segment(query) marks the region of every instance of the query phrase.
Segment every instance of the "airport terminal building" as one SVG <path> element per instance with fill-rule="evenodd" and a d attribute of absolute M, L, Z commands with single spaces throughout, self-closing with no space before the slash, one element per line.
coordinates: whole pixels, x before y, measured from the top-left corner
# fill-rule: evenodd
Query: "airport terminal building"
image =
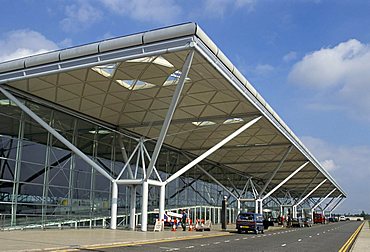
<path fill-rule="evenodd" d="M 193 22 L 130 35 L 0 63 L 0 229 L 58 226 L 102 226 L 116 229 L 118 225 L 133 229 L 138 226 L 144 232 L 158 214 L 162 219 L 166 211 L 189 210 L 191 217 L 209 219 L 215 223 L 219 223 L 221 201 L 226 197 L 229 208 L 229 219 L 232 223 L 240 209 L 261 213 L 273 211 L 282 216 L 288 209 L 294 217 L 313 211 L 331 212 L 345 199 L 346 193 L 322 166 L 269 105 L 198 25 Z"/>

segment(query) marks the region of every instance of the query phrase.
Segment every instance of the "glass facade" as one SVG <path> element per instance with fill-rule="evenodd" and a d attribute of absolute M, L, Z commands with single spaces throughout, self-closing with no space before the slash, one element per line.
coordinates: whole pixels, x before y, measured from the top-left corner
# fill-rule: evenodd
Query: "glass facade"
<path fill-rule="evenodd" d="M 111 184 L 108 180 L 39 125 L 12 103 L 4 97 L 0 97 L 3 102 L 0 106 L 1 123 L 0 130 L 0 199 L 1 227 L 38 225 L 45 226 L 52 224 L 85 219 L 89 221 L 97 218 L 110 217 L 111 195 Z M 98 164 L 115 178 L 124 166 L 119 139 L 122 139 L 128 155 L 132 153 L 137 143 L 137 139 L 126 132 L 119 132 L 100 125 L 89 120 L 80 118 L 44 105 L 21 99 L 30 109 Z M 222 187 L 207 180 L 205 174 L 194 168 L 166 186 L 166 209 L 190 206 L 220 206 L 223 198 L 227 194 Z M 157 163 L 158 174 L 163 180 L 189 162 L 188 158 L 176 151 L 163 147 Z M 119 185 L 118 211 L 122 224 L 127 224 L 127 220 L 124 216 L 129 215 L 130 186 Z M 149 212 L 159 208 L 159 187 L 149 186 Z M 204 169 L 215 172 L 220 168 L 205 162 L 201 164 Z M 140 212 L 141 202 L 141 188 L 137 188 L 136 207 Z M 154 148 L 154 142 L 147 141 L 145 145 L 150 153 Z M 138 178 L 143 171 L 137 168 Z M 134 158 L 131 165 L 135 166 L 136 158 Z M 126 171 L 121 178 L 127 178 Z M 84 222 L 79 221 L 79 225 Z"/>

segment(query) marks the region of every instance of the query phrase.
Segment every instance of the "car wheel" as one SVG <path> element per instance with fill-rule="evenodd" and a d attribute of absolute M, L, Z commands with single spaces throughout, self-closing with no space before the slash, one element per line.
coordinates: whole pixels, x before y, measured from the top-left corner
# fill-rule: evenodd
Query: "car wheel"
<path fill-rule="evenodd" d="M 239 227 L 237 231 L 240 235 L 242 232 L 242 231 Z"/>

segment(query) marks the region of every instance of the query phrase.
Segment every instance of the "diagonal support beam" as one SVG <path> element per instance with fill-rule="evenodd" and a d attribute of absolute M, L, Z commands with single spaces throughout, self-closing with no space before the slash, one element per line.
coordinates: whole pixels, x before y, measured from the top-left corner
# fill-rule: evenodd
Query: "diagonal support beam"
<path fill-rule="evenodd" d="M 210 178 L 217 184 L 220 186 L 232 196 L 236 199 L 240 198 L 237 196 L 230 190 L 226 187 L 220 182 L 204 169 L 201 166 L 197 165 L 198 170 L 199 169 Z"/>
<path fill-rule="evenodd" d="M 194 50 L 191 50 L 188 55 L 183 66 L 181 75 L 179 81 L 176 86 L 175 92 L 174 93 L 162 127 L 153 152 L 146 173 L 145 180 L 147 180 L 150 176 L 156 163 L 158 157 L 165 138 L 171 122 L 173 116 L 178 102 L 183 88 L 185 83 L 185 80 L 189 72 L 194 54 Z"/>
<path fill-rule="evenodd" d="M 111 181 L 113 182 L 114 180 L 104 169 L 97 164 L 85 154 L 74 145 L 65 138 L 37 115 L 26 106 L 14 96 L 3 88 L 1 87 L 0 86 L 0 91 L 10 100 L 14 102 L 18 107 L 34 120 L 41 126 L 45 129 L 57 139 L 61 142 L 78 156 L 95 169 L 105 177 Z"/>
<path fill-rule="evenodd" d="M 330 211 L 330 214 L 342 203 L 345 198 L 343 197 L 341 198 L 340 199 L 335 205 L 334 205 Z"/>
<path fill-rule="evenodd" d="M 191 162 L 185 166 L 168 178 L 165 182 L 166 184 L 172 181 L 183 174 L 196 165 L 213 153 L 219 149 L 224 145 L 240 134 L 247 129 L 253 125 L 257 122 L 263 117 L 261 116 L 258 117 L 250 121 L 231 134 L 220 142 L 199 156 Z"/>
<path fill-rule="evenodd" d="M 271 182 L 272 180 L 275 176 L 279 169 L 281 168 L 289 154 L 293 148 L 293 145 L 291 145 L 287 150 L 284 155 L 280 162 L 273 172 L 268 180 L 265 184 L 261 191 L 260 190 L 259 197 L 261 198 L 263 194 Z"/>
<path fill-rule="evenodd" d="M 328 180 L 326 179 L 325 179 L 313 189 L 304 197 L 296 204 L 293 206 L 297 206 L 299 205 L 305 200 L 313 193 L 323 184 Z"/>
<path fill-rule="evenodd" d="M 332 202 L 337 198 L 333 197 L 331 199 L 322 210 L 323 210 L 324 213 L 326 210 L 332 203 Z"/>
<path fill-rule="evenodd" d="M 283 185 L 288 181 L 295 175 L 300 171 L 307 165 L 310 163 L 308 162 L 306 162 L 299 167 L 292 173 L 280 183 L 268 193 L 261 199 L 263 200 L 267 198 L 271 195 Z"/>
<path fill-rule="evenodd" d="M 132 173 L 131 167 L 130 169 L 130 163 L 133 157 L 134 157 L 140 146 L 140 143 L 138 143 L 136 147 L 134 149 L 132 153 L 128 159 L 123 161 L 125 161 L 125 164 L 120 172 L 117 177 L 117 180 L 120 180 L 122 175 L 127 167 L 129 167 L 129 170 L 130 171 L 131 170 L 131 171 L 131 175 L 130 176 L 130 172 L 129 173 L 130 180 L 131 179 L 132 179 L 136 178 L 136 174 L 135 172 L 135 177 Z M 139 152 L 138 157 L 140 154 Z M 127 152 L 125 151 L 124 151 L 125 153 Z"/>
<path fill-rule="evenodd" d="M 130 163 L 128 156 L 123 142 L 122 135 L 119 135 L 119 136 L 118 140 L 122 156 L 125 163 L 127 163 L 128 173 L 130 179 L 133 179 L 134 178 L 131 167 L 129 161 Z"/>
<path fill-rule="evenodd" d="M 302 196 L 303 198 L 306 192 L 307 192 L 308 188 L 312 187 L 311 186 L 319 175 L 320 175 L 320 174 L 319 170 L 317 173 L 311 181 L 307 186 L 303 192 L 301 194 L 297 200 L 298 201 L 302 199 Z"/>
<path fill-rule="evenodd" d="M 335 188 L 321 200 L 312 208 L 314 210 L 316 208 L 323 202 L 333 193 L 338 189 Z"/>

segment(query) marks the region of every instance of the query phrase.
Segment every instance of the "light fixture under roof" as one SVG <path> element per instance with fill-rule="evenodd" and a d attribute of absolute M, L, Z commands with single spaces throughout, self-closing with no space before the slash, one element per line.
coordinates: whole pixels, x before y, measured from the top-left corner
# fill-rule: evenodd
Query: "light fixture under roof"
<path fill-rule="evenodd" d="M 180 70 L 176 70 L 175 72 L 171 74 L 163 84 L 163 86 L 177 85 L 179 81 L 180 77 L 182 73 Z M 190 78 L 186 77 L 185 79 L 185 83 L 190 81 Z"/>
<path fill-rule="evenodd" d="M 10 99 L 0 99 L 0 106 L 17 106 L 14 102 L 9 100 Z"/>
<path fill-rule="evenodd" d="M 97 66 L 90 68 L 94 71 L 100 74 L 105 77 L 109 78 L 113 76 L 118 64 L 116 63 L 112 64 L 109 64 Z"/>
<path fill-rule="evenodd" d="M 139 80 L 116 80 L 117 83 L 126 88 L 130 90 L 135 90 L 146 89 L 151 88 L 156 86 L 156 85 L 146 82 Z"/>
<path fill-rule="evenodd" d="M 174 65 L 173 65 L 168 61 L 164 58 L 160 56 L 152 56 L 150 57 L 146 57 L 135 59 L 128 60 L 125 62 L 138 63 L 151 63 L 162 66 L 169 68 L 174 68 Z"/>
<path fill-rule="evenodd" d="M 214 125 L 217 123 L 210 121 L 193 121 L 192 124 L 196 126 L 209 126 Z"/>
<path fill-rule="evenodd" d="M 245 121 L 241 118 L 231 118 L 226 120 L 222 123 L 225 124 L 230 124 L 241 123 Z"/>

